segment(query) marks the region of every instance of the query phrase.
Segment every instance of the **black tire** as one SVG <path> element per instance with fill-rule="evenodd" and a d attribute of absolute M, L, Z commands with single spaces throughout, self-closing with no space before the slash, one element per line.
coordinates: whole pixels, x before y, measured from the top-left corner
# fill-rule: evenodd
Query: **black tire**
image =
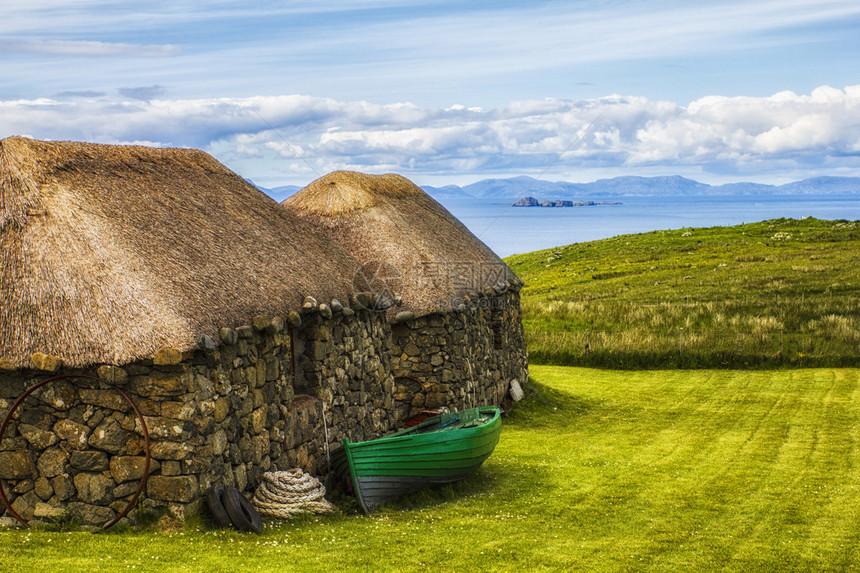
<path fill-rule="evenodd" d="M 231 487 L 226 489 L 223 499 L 224 506 L 235 528 L 240 531 L 260 533 L 262 530 L 261 518 L 259 514 L 247 498 L 235 487 Z"/>
<path fill-rule="evenodd" d="M 207 505 L 215 523 L 218 528 L 226 528 L 231 526 L 231 520 L 224 505 L 225 490 L 222 486 L 214 485 L 210 485 L 207 492 Z"/>

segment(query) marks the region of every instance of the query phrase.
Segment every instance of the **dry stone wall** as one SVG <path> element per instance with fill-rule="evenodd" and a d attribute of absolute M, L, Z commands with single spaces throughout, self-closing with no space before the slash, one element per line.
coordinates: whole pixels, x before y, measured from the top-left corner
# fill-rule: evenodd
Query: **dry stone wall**
<path fill-rule="evenodd" d="M 298 388 L 318 399 L 325 408 L 330 435 L 330 442 L 337 443 L 347 437 L 354 441 L 360 441 L 379 436 L 391 430 L 397 421 L 391 414 L 393 403 L 393 385 L 390 363 L 386 350 L 390 329 L 384 314 L 360 310 L 355 316 L 336 315 L 327 319 L 318 314 L 307 317 L 307 326 L 302 329 L 301 341 L 310 350 L 302 355 L 298 367 L 305 385 Z"/>
<path fill-rule="evenodd" d="M 121 388 L 141 412 L 150 437 L 151 464 L 142 503 L 145 507 L 166 506 L 177 516 L 198 504 L 202 493 L 212 482 L 233 485 L 245 490 L 256 483 L 259 473 L 273 468 L 286 469 L 298 464 L 296 443 L 309 436 L 302 431 L 308 420 L 301 404 L 293 407 L 289 338 L 281 321 L 258 316 L 253 325 L 221 330 L 219 342 L 204 336 L 199 350 L 184 355 L 173 349 L 163 349 L 154 359 L 120 367 L 104 366 L 87 370 L 64 370 L 56 363 L 51 376 L 71 374 L 95 377 L 61 379 L 41 387 L 18 408 L 0 446 L 0 473 L 14 510 L 26 520 L 52 520 L 67 515 L 85 524 L 101 525 L 111 520 L 125 507 L 141 481 L 145 458 L 143 428 L 132 409 L 114 387 Z M 4 416 L 17 397 L 48 373 L 42 370 L 0 373 L 0 415 Z"/>
<path fill-rule="evenodd" d="M 344 438 L 356 441 L 376 438 L 402 426 L 406 420 L 424 410 L 444 406 L 453 410 L 504 402 L 513 380 L 524 383 L 528 376 L 528 365 L 520 313 L 518 290 L 512 288 L 501 293 L 491 292 L 475 296 L 459 308 L 420 317 L 405 316 L 391 324 L 384 313 L 365 310 L 342 312 L 343 305 L 337 301 L 324 306 L 311 300 L 295 338 L 297 357 L 297 392 L 316 399 L 308 416 L 318 438 L 316 443 L 308 443 L 308 465 L 301 467 L 321 475 L 328 471 L 327 457 L 339 447 Z"/>
<path fill-rule="evenodd" d="M 32 370 L 0 372 L 0 416 L 5 416 L 15 399 L 41 379 L 66 373 L 93 377 L 56 380 L 35 391 L 17 410 L 0 445 L 0 475 L 13 507 L 24 519 L 52 521 L 70 516 L 85 524 L 104 525 L 128 504 L 142 480 L 145 460 L 143 428 L 127 401 L 114 388 L 121 388 L 137 406 L 149 431 L 151 459 L 146 488 L 140 498 L 144 507 L 164 506 L 179 517 L 199 505 L 209 484 L 234 485 L 249 495 L 258 485 L 262 472 L 300 467 L 319 476 L 328 473 L 328 458 L 344 438 L 359 441 L 378 437 L 393 430 L 422 409 L 443 406 L 456 409 L 503 402 L 512 380 L 525 381 L 527 366 L 516 290 L 479 297 L 457 310 L 416 318 L 402 316 L 392 325 L 383 313 L 353 309 L 334 300 L 331 304 L 307 304 L 301 314 L 292 313 L 284 320 L 259 315 L 251 325 L 221 330 L 218 341 L 204 336 L 197 350 L 184 354 L 166 347 L 152 359 L 118 367 L 106 365 L 80 370 L 64 369 L 60 361 L 45 355 L 34 356 Z"/>
<path fill-rule="evenodd" d="M 443 407 L 461 409 L 487 404 L 502 404 L 513 380 L 523 383 L 528 376 L 528 363 L 520 315 L 519 296 L 516 291 L 471 298 L 457 310 L 423 316 L 395 324 L 389 344 L 392 368 L 395 378 L 395 408 L 399 421 L 415 415 L 422 410 Z"/>

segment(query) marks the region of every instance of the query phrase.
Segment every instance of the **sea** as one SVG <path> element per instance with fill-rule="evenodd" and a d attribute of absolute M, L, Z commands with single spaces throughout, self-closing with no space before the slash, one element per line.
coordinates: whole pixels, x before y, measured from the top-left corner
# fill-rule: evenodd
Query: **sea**
<path fill-rule="evenodd" d="M 439 201 L 480 239 L 501 257 L 581 242 L 650 231 L 736 225 L 778 218 L 860 219 L 860 193 L 848 195 L 748 195 L 726 196 L 656 196 L 614 197 L 608 200 L 621 204 L 572 207 L 512 207 L 510 203 L 474 200 L 444 199 Z"/>

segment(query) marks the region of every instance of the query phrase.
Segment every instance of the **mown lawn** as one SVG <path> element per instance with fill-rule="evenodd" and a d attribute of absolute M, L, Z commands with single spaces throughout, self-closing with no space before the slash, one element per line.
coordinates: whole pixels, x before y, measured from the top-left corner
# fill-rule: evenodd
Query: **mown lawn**
<path fill-rule="evenodd" d="M 860 369 L 800 369 L 785 371 L 729 371 L 719 370 L 623 372 L 535 365 L 529 397 L 506 418 L 501 443 L 477 474 L 459 485 L 419 494 L 369 517 L 354 514 L 296 521 L 267 528 L 261 536 L 203 530 L 199 521 L 180 532 L 129 531 L 103 534 L 27 531 L 0 531 L 0 570 L 9 571 L 152 570 L 232 571 L 241 569 L 317 571 L 610 570 L 841 570 L 857 566 L 860 556 Z"/>

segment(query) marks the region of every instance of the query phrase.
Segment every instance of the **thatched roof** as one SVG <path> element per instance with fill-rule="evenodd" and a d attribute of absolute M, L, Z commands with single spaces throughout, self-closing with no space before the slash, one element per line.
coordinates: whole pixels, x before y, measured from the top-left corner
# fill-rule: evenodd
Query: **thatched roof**
<path fill-rule="evenodd" d="M 350 280 L 357 263 L 340 247 L 202 151 L 62 142 L 44 142 L 14 136 L 0 141 L 0 361 L 26 367 L 35 351 L 57 356 L 73 367 L 95 363 L 124 363 L 151 356 L 165 345 L 184 351 L 195 347 L 203 333 L 215 337 L 220 326 L 248 325 L 256 314 L 284 315 L 291 309 L 299 309 L 305 294 L 327 301 L 334 297 L 344 300 L 351 294 Z"/>
<path fill-rule="evenodd" d="M 318 179 L 283 202 L 283 206 L 316 225 L 328 230 L 333 238 L 343 246 L 368 269 L 368 275 L 379 272 L 382 279 L 400 291 L 404 309 L 419 315 L 435 311 L 439 308 L 455 308 L 464 301 L 462 296 L 479 292 L 509 280 L 518 281 L 507 265 L 450 213 L 421 189 L 404 177 L 395 174 L 371 175 L 338 170 Z"/>

